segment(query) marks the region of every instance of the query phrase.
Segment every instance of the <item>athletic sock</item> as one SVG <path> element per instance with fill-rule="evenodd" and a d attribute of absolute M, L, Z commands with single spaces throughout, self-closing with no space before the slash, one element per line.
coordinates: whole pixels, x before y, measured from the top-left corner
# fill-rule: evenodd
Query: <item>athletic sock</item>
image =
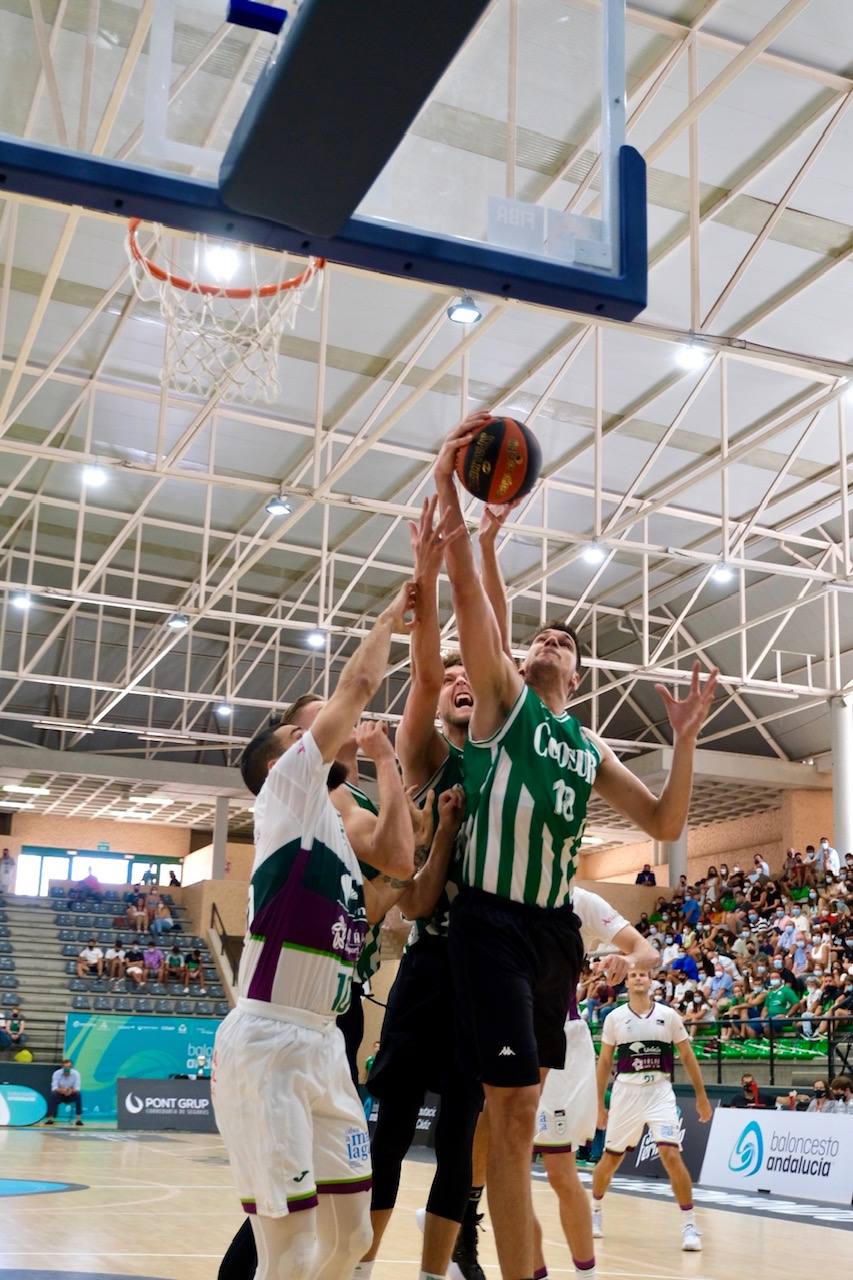
<path fill-rule="evenodd" d="M 596 1261 L 594 1257 L 586 1261 L 573 1260 L 576 1277 L 583 1277 L 583 1280 L 596 1280 Z"/>
<path fill-rule="evenodd" d="M 353 1272 L 352 1280 L 370 1280 L 375 1263 L 375 1259 L 370 1261 L 364 1261 L 357 1263 Z"/>
<path fill-rule="evenodd" d="M 533 1280 L 547 1280 L 548 1274 L 547 1267 L 543 1267 L 534 1272 Z"/>
<path fill-rule="evenodd" d="M 445 1280 L 445 1276 L 440 1276 L 435 1273 L 429 1273 L 422 1270 L 419 1275 L 419 1280 Z"/>
<path fill-rule="evenodd" d="M 695 1226 L 695 1216 L 693 1203 L 686 1205 L 680 1205 L 682 1227 L 687 1226 Z"/>

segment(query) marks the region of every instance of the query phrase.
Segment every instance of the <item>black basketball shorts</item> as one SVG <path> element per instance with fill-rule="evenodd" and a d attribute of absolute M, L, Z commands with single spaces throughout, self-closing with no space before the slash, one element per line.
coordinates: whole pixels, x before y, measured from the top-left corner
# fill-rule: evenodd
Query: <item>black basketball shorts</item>
<path fill-rule="evenodd" d="M 570 1000 L 575 993 L 583 958 L 579 921 L 570 907 L 545 908 L 523 904 L 471 888 L 464 888 L 451 905 L 449 934 L 451 974 L 454 986 L 457 1044 L 464 1066 L 486 1085 L 513 1087 L 539 1084 L 541 1068 L 564 1067 L 566 1047 L 564 1025 Z"/>

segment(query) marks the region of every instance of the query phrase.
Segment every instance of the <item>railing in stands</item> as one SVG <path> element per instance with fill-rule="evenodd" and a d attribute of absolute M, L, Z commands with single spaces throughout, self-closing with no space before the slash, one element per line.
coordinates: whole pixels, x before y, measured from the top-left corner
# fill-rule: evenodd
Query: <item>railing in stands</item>
<path fill-rule="evenodd" d="M 239 965 L 239 948 L 235 946 L 235 942 L 228 934 L 215 902 L 211 906 L 210 926 L 216 933 L 220 948 L 220 956 L 229 964 L 232 980 L 232 985 L 236 988 Z"/>
<path fill-rule="evenodd" d="M 795 1015 L 791 1017 L 767 1018 L 748 1022 L 747 1026 L 758 1034 L 753 1037 L 735 1038 L 731 1031 L 744 1027 L 742 1022 L 724 1018 L 713 1023 L 702 1024 L 691 1042 L 701 1063 L 715 1060 L 717 1084 L 723 1082 L 723 1065 L 741 1065 L 745 1071 L 758 1062 L 765 1062 L 768 1068 L 770 1085 L 775 1085 L 777 1065 L 813 1067 L 816 1080 L 822 1076 L 825 1062 L 827 1078 L 853 1073 L 853 1019 L 848 1015 Z M 820 1026 L 826 1030 L 812 1038 L 806 1035 L 805 1027 L 816 1032 Z"/>

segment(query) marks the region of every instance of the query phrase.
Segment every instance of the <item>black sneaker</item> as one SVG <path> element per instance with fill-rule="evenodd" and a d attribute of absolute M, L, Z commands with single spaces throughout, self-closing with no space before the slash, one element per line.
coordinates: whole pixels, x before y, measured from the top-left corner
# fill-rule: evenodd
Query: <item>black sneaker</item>
<path fill-rule="evenodd" d="M 486 1280 L 485 1274 L 478 1260 L 478 1231 L 483 1215 L 466 1213 L 460 1228 L 449 1272 L 449 1276 L 458 1276 L 465 1280 Z"/>
<path fill-rule="evenodd" d="M 83 1127 L 83 1123 L 82 1119 L 77 1118 L 74 1124 L 78 1127 Z"/>

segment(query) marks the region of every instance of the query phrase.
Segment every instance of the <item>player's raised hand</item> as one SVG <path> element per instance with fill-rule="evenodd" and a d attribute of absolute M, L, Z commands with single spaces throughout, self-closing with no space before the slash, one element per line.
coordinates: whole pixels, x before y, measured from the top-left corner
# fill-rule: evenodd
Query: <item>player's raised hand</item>
<path fill-rule="evenodd" d="M 621 954 L 613 953 L 602 958 L 599 967 L 610 985 L 616 986 L 622 983 L 632 968 L 632 964 L 629 958 Z"/>
<path fill-rule="evenodd" d="M 664 703 L 674 736 L 682 740 L 687 739 L 695 740 L 712 704 L 719 672 L 717 668 L 712 668 L 703 684 L 700 677 L 701 665 L 697 659 L 693 665 L 690 689 L 685 697 L 680 699 L 672 696 L 667 688 L 660 684 L 655 686 Z"/>
<path fill-rule="evenodd" d="M 416 622 L 418 602 L 418 588 L 416 583 L 411 580 L 403 584 L 394 600 L 384 611 L 391 619 L 394 632 L 400 634 L 409 634 Z"/>
<path fill-rule="evenodd" d="M 384 759 L 395 759 L 394 750 L 388 735 L 388 725 L 384 721 L 361 721 L 356 730 L 356 740 L 358 748 L 363 755 L 377 763 Z"/>
<path fill-rule="evenodd" d="M 494 416 L 492 412 L 484 409 L 476 411 L 465 418 L 447 435 L 438 454 L 434 470 L 437 480 L 451 478 L 454 474 L 456 455 L 459 449 L 468 445 L 476 436 L 485 423 Z"/>
<path fill-rule="evenodd" d="M 416 849 L 428 849 L 432 842 L 434 831 L 434 819 L 433 812 L 435 796 L 434 790 L 430 789 L 421 808 L 414 803 L 414 796 L 420 789 L 417 785 L 406 789 L 406 797 L 413 829 Z"/>
<path fill-rule="evenodd" d="M 439 827 L 454 834 L 460 829 L 464 815 L 464 791 L 459 785 L 446 789 L 440 796 L 438 801 L 439 819 Z"/>
<path fill-rule="evenodd" d="M 435 583 L 442 566 L 446 547 L 457 538 L 466 534 L 464 526 L 451 527 L 451 514 L 446 512 L 436 524 L 435 519 L 438 497 L 434 495 L 425 499 L 418 523 L 408 522 L 414 558 L 414 575 L 420 589 L 424 583 Z"/>
<path fill-rule="evenodd" d="M 487 504 L 482 512 L 479 529 L 479 540 L 481 545 L 495 542 L 500 531 L 506 522 L 510 514 L 519 506 L 523 499 L 519 498 L 505 504 Z"/>

